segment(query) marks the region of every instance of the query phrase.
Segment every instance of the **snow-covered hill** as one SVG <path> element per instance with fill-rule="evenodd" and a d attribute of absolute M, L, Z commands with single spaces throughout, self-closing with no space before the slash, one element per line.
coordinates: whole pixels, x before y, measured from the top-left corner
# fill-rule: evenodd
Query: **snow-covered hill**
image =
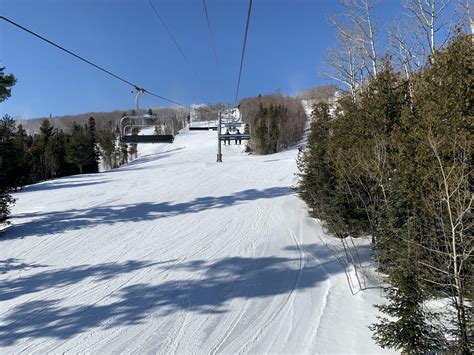
<path fill-rule="evenodd" d="M 93 175 L 72 176 L 31 186 L 16 195 L 17 201 L 12 218 L 15 227 L 0 238 L 0 349 L 2 353 L 118 352 L 133 353 L 155 352 L 166 353 L 334 353 L 367 353 L 382 352 L 371 339 L 367 326 L 376 319 L 371 305 L 380 301 L 380 290 L 367 290 L 351 296 L 342 267 L 324 243 L 337 245 L 336 241 L 324 235 L 317 222 L 309 218 L 304 204 L 289 187 L 295 182 L 297 148 L 269 156 L 248 156 L 240 146 L 223 146 L 224 163 L 216 163 L 216 132 L 198 131 L 179 134 L 173 144 L 141 147 L 141 158 L 122 168 Z"/>

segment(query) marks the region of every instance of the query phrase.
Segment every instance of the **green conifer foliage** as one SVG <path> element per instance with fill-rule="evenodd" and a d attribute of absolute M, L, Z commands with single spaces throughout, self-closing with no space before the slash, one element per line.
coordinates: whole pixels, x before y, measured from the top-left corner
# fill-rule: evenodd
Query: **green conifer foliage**
<path fill-rule="evenodd" d="M 458 34 L 444 50 L 435 53 L 427 65 L 412 76 L 409 82 L 391 68 L 388 60 L 375 79 L 371 79 L 358 93 L 355 99 L 348 95 L 339 99 L 333 113 L 329 115 L 329 108 L 320 105 L 314 108 L 308 146 L 300 155 L 298 162 L 301 174 L 300 191 L 301 195 L 330 232 L 340 237 L 371 234 L 379 265 L 386 281 L 385 290 L 387 302 L 376 307 L 384 314 L 373 327 L 374 338 L 381 346 L 395 348 L 410 354 L 444 350 L 467 354 L 472 350 L 473 328 L 474 268 L 473 264 L 474 230 L 473 201 L 474 163 L 473 54 L 472 36 Z M 451 312 L 445 316 L 451 319 L 444 325 L 426 305 L 432 299 L 448 301 Z"/>
<path fill-rule="evenodd" d="M 0 67 L 0 102 L 4 101 L 10 97 L 11 95 L 11 91 L 12 87 L 16 84 L 16 79 L 13 74 L 5 75 L 4 73 L 5 67 Z"/>
<path fill-rule="evenodd" d="M 96 153 L 91 145 L 87 129 L 77 124 L 74 124 L 72 129 L 71 136 L 66 146 L 66 161 L 70 162 L 78 167 L 80 174 L 83 174 L 83 167 L 94 162 L 96 158 Z"/>

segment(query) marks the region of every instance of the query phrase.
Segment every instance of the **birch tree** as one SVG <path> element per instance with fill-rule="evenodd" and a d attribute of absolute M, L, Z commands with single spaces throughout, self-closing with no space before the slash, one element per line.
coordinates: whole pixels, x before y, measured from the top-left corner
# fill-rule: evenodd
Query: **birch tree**
<path fill-rule="evenodd" d="M 377 43 L 378 27 L 377 21 L 374 19 L 373 8 L 376 3 L 376 0 L 342 0 L 344 15 L 352 24 L 355 35 L 354 40 L 359 43 L 360 48 L 363 50 L 364 62 L 368 67 L 366 67 L 369 77 L 376 78 L 379 70 L 379 52 Z"/>
<path fill-rule="evenodd" d="M 425 56 L 432 56 L 436 50 L 443 46 L 449 38 L 449 35 L 444 36 L 444 39 L 440 42 L 439 33 L 443 28 L 449 31 L 448 22 L 446 18 L 446 11 L 452 0 L 405 0 L 405 6 L 409 15 L 414 21 L 416 25 L 415 33 Z"/>

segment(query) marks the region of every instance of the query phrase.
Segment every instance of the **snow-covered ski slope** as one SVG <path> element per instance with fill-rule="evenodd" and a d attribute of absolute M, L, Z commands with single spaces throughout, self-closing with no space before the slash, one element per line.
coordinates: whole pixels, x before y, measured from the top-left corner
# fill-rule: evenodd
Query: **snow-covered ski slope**
<path fill-rule="evenodd" d="M 17 199 L 12 218 L 15 227 L 0 237 L 0 349 L 1 353 L 155 353 L 379 353 L 383 351 L 373 343 L 367 326 L 375 320 L 372 304 L 380 301 L 380 290 L 368 290 L 351 295 L 341 266 L 323 242 L 335 243 L 334 239 L 325 236 L 317 222 L 308 217 L 305 205 L 290 188 L 295 181 L 297 148 L 269 156 L 250 156 L 242 152 L 243 148 L 235 145 L 223 147 L 224 163 L 216 163 L 216 132 L 198 131 L 179 134 L 173 144 L 141 146 L 142 157 L 127 166 L 103 173 L 63 178 L 34 185 L 15 195 Z"/>

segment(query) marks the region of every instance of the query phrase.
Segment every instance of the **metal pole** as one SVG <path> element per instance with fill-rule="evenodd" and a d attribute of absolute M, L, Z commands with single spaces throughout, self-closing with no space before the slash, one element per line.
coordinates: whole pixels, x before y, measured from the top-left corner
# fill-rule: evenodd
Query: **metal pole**
<path fill-rule="evenodd" d="M 125 134 L 125 127 L 122 127 L 123 120 L 126 118 L 128 119 L 130 117 L 126 116 L 123 116 L 120 121 L 120 134 L 122 138 Z"/>
<path fill-rule="evenodd" d="M 217 162 L 222 162 L 221 142 L 220 135 L 221 137 L 221 112 L 219 112 L 218 123 L 217 131 L 218 135 L 218 149 L 217 158 Z"/>
<path fill-rule="evenodd" d="M 136 100 L 135 98 L 136 106 L 137 114 L 139 114 L 139 99 L 141 94 L 144 93 L 144 90 L 139 88 L 138 90 L 137 88 Z"/>

